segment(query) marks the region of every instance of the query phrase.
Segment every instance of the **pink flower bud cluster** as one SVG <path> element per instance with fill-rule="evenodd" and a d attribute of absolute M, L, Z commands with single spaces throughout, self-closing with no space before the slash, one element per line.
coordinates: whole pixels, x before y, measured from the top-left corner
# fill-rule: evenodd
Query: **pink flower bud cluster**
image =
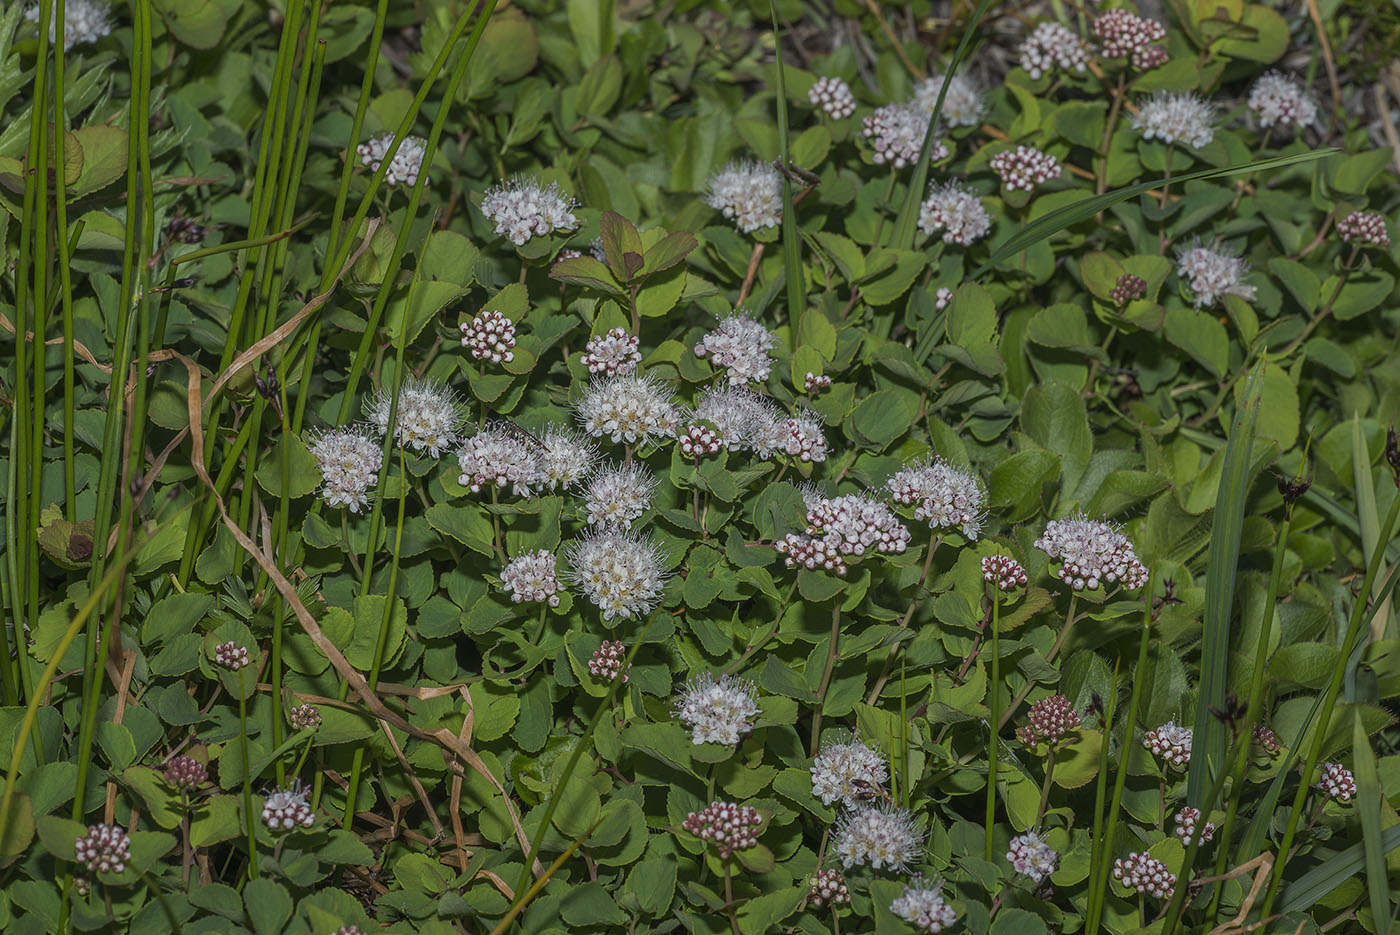
<path fill-rule="evenodd" d="M 125 870 L 126 862 L 131 859 L 129 835 L 118 825 L 96 824 L 89 826 L 87 835 L 74 841 L 75 859 L 91 872 L 105 872 L 120 873 Z"/>
<path fill-rule="evenodd" d="M 809 101 L 833 119 L 844 119 L 854 112 L 856 102 L 850 87 L 843 79 L 832 77 L 821 77 L 815 81 L 809 91 Z"/>
<path fill-rule="evenodd" d="M 1144 737 L 1143 745 L 1155 755 L 1164 759 L 1168 764 L 1180 768 L 1185 766 L 1190 760 L 1192 749 L 1193 733 L 1191 729 L 1170 721 L 1158 728 L 1148 731 Z"/>
<path fill-rule="evenodd" d="M 819 907 L 827 903 L 834 906 L 850 903 L 849 889 L 842 874 L 835 869 L 821 869 L 813 876 L 809 900 L 813 905 Z"/>
<path fill-rule="evenodd" d="M 177 789 L 183 791 L 191 790 L 203 784 L 208 778 L 207 768 L 200 762 L 189 756 L 182 755 L 171 758 L 165 765 L 164 776 L 168 784 Z"/>
<path fill-rule="evenodd" d="M 1120 306 L 1130 301 L 1141 298 L 1146 294 L 1146 280 L 1132 274 L 1124 273 L 1119 277 L 1110 293 L 1110 298 Z"/>
<path fill-rule="evenodd" d="M 1190 806 L 1184 806 L 1176 812 L 1174 819 L 1175 833 L 1187 846 L 1195 834 L 1202 815 L 1199 810 Z M 1200 833 L 1200 843 L 1205 844 L 1212 840 L 1217 827 L 1213 822 L 1206 821 Z"/>
<path fill-rule="evenodd" d="M 1003 183 L 1008 190 L 1032 191 L 1038 186 L 1061 176 L 1061 165 L 1056 157 L 1032 147 L 1021 145 L 1014 149 L 1001 152 L 991 158 L 990 166 L 1002 179 Z"/>
<path fill-rule="evenodd" d="M 681 825 L 685 830 L 707 842 L 714 844 L 721 859 L 729 858 L 735 851 L 749 849 L 758 843 L 758 830 L 763 820 L 757 809 L 722 801 L 715 801 L 701 811 L 690 813 Z"/>
<path fill-rule="evenodd" d="M 1134 68 L 1145 70 L 1164 64 L 1167 58 L 1166 51 L 1151 44 L 1166 39 L 1166 28 L 1157 21 L 1141 17 L 1125 9 L 1114 9 L 1105 12 L 1096 18 L 1092 26 L 1093 33 L 1101 41 L 1101 54 L 1107 58 L 1129 58 Z"/>
<path fill-rule="evenodd" d="M 1001 555 L 983 557 L 981 564 L 984 580 L 989 583 L 993 583 L 998 590 L 1006 591 L 1018 586 L 1025 586 L 1028 580 L 1024 568 L 1012 558 Z"/>
<path fill-rule="evenodd" d="M 591 656 L 587 664 L 591 675 L 605 681 L 611 681 L 620 675 L 624 684 L 629 678 L 623 667 L 626 654 L 626 649 L 621 641 L 605 641 Z"/>
<path fill-rule="evenodd" d="M 1120 881 L 1126 886 L 1159 899 L 1166 899 L 1172 896 L 1177 877 L 1169 871 L 1165 864 L 1145 852 L 1130 853 L 1127 858 L 1114 859 L 1112 873 L 1114 878 Z"/>
<path fill-rule="evenodd" d="M 469 322 L 464 322 L 460 325 L 461 345 L 469 349 L 473 358 L 479 360 L 488 359 L 494 363 L 511 362 L 514 358 L 513 348 L 516 344 L 516 329 L 514 323 L 497 310 L 483 311 Z"/>
<path fill-rule="evenodd" d="M 1342 803 L 1348 802 L 1357 794 L 1357 786 L 1352 772 L 1336 762 L 1323 763 L 1320 776 L 1313 786 L 1326 797 Z"/>
<path fill-rule="evenodd" d="M 1031 746 L 1042 743 L 1052 746 L 1081 725 L 1081 719 L 1066 696 L 1059 694 L 1038 700 L 1030 707 L 1028 724 L 1018 729 L 1017 736 L 1024 744 Z"/>
<path fill-rule="evenodd" d="M 683 454 L 697 460 L 704 456 L 717 453 L 723 445 L 723 441 L 717 432 L 703 425 L 694 424 L 678 437 L 678 444 Z"/>
<path fill-rule="evenodd" d="M 631 335 L 621 327 L 616 327 L 603 334 L 592 338 L 585 344 L 585 351 L 580 358 L 580 362 L 592 373 L 613 376 L 620 372 L 626 373 L 632 371 L 641 359 L 638 337 Z"/>
<path fill-rule="evenodd" d="M 291 707 L 288 713 L 290 724 L 294 730 L 314 729 L 321 725 L 322 719 L 318 707 L 309 703 Z"/>
<path fill-rule="evenodd" d="M 228 641 L 217 646 L 215 650 L 215 663 L 232 671 L 236 671 L 250 664 L 249 652 L 247 648 L 238 645 L 233 641 Z"/>
<path fill-rule="evenodd" d="M 804 392 L 809 395 L 813 395 L 831 386 L 832 380 L 830 376 L 826 375 L 819 375 L 809 371 L 805 374 L 804 381 Z"/>
<path fill-rule="evenodd" d="M 1354 242 L 1367 246 L 1388 246 L 1390 241 L 1384 216 L 1374 212 L 1354 212 L 1338 222 L 1336 228 L 1339 235 L 1344 242 L 1349 244 Z"/>

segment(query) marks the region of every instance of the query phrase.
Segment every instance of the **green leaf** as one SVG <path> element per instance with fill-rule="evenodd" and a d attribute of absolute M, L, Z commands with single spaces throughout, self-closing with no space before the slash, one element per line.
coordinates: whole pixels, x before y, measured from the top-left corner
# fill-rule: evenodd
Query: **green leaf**
<path fill-rule="evenodd" d="M 205 799 L 195 808 L 191 824 L 191 844 L 196 847 L 202 847 L 221 842 L 239 836 L 243 830 L 240 825 L 239 814 L 239 799 L 230 795 L 216 795 Z"/>
<path fill-rule="evenodd" d="M 682 262 L 699 245 L 694 235 L 686 231 L 676 231 L 668 234 L 645 251 L 645 262 L 639 275 L 646 276 L 668 269 Z"/>
<path fill-rule="evenodd" d="M 249 920 L 256 935 L 277 935 L 283 931 L 293 912 L 293 902 L 285 887 L 265 877 L 260 877 L 249 881 L 244 888 L 244 901 Z"/>
<path fill-rule="evenodd" d="M 1306 313 L 1313 314 L 1320 304 L 1322 285 L 1315 273 L 1301 263 L 1281 257 L 1276 257 L 1269 260 L 1269 269 L 1273 276 L 1285 287 Z"/>
<path fill-rule="evenodd" d="M 602 241 L 608 268 L 618 282 L 627 283 L 637 276 L 644 264 L 644 248 L 637 230 L 630 222 L 615 211 L 604 211 L 601 218 Z"/>
<path fill-rule="evenodd" d="M 1331 306 L 1334 316 L 1340 320 L 1350 320 L 1365 314 L 1380 306 L 1390 296 L 1395 286 L 1395 279 L 1389 274 L 1379 270 L 1370 270 L 1363 273 L 1352 273 L 1338 289 L 1339 276 L 1332 276 L 1323 284 L 1322 291 L 1324 295 L 1337 295 Z"/>
<path fill-rule="evenodd" d="M 629 919 L 619 908 L 602 884 L 595 882 L 585 882 L 571 888 L 564 896 L 559 905 L 560 916 L 568 925 L 581 927 L 595 925 L 623 926 Z"/>
<path fill-rule="evenodd" d="M 270 452 L 260 460 L 256 475 L 258 483 L 271 497 L 280 498 L 283 494 L 281 467 L 284 453 L 288 461 L 288 484 L 286 491 L 288 497 L 295 499 L 311 494 L 321 482 L 321 472 L 317 461 L 301 438 L 290 432 L 284 432 L 279 435 Z"/>
<path fill-rule="evenodd" d="M 867 260 L 868 266 L 880 271 L 869 275 L 860 285 L 860 294 L 863 301 L 872 306 L 880 306 L 890 304 L 906 293 L 914 281 L 927 267 L 927 259 L 921 251 L 888 249 L 873 253 Z"/>
<path fill-rule="evenodd" d="M 494 556 L 493 538 L 494 532 L 491 522 L 480 505 L 473 502 L 460 505 L 445 503 L 436 503 L 426 511 L 425 516 L 431 527 L 486 556 Z"/>
<path fill-rule="evenodd" d="M 376 648 L 381 638 L 381 628 L 386 625 L 385 614 L 386 596 L 372 594 L 356 597 L 353 604 L 354 632 L 350 644 L 343 649 L 346 659 L 359 670 L 369 671 L 373 665 Z M 384 638 L 383 665 L 386 669 L 391 667 L 402 650 L 406 637 L 407 610 L 401 597 L 395 597 L 392 610 L 388 616 L 386 633 Z"/>
<path fill-rule="evenodd" d="M 1042 935 L 1048 931 L 1045 922 L 1038 916 L 1027 910 L 1015 908 L 1001 910 L 993 921 L 988 935 Z"/>
<path fill-rule="evenodd" d="M 1061 474 L 1065 488 L 1070 491 L 1075 488 L 1088 465 L 1093 452 L 1093 438 L 1083 398 L 1080 393 L 1063 384 L 1053 382 L 1032 387 L 1024 397 L 1021 419 L 1022 427 L 1031 438 L 1061 456 Z"/>
<path fill-rule="evenodd" d="M 161 14 L 172 35 L 181 43 L 195 49 L 206 50 L 217 46 L 227 26 L 227 18 L 221 6 L 212 0 L 156 0 L 154 6 Z"/>
<path fill-rule="evenodd" d="M 1188 353 L 1216 377 L 1223 376 L 1228 367 L 1229 338 L 1223 325 L 1209 314 L 1185 307 L 1174 307 L 1167 312 L 1164 324 L 1164 333 L 1170 342 Z"/>
<path fill-rule="evenodd" d="M 1367 868 L 1367 848 L 1374 846 L 1364 841 L 1331 854 L 1324 861 L 1287 885 L 1276 909 L 1284 913 L 1307 910 L 1318 904 L 1342 884 L 1352 880 Z M 1384 855 L 1400 847 L 1400 825 L 1394 825 L 1379 834 L 1379 846 Z"/>
<path fill-rule="evenodd" d="M 626 294 L 608 267 L 589 255 L 558 260 L 550 267 L 549 276 L 559 281 L 589 288 L 620 296 Z"/>

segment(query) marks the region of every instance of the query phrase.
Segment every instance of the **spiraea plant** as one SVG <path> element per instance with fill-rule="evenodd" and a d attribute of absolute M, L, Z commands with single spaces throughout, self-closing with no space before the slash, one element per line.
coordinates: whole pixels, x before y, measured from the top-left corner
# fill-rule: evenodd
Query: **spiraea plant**
<path fill-rule="evenodd" d="M 573 933 L 1383 933 L 1397 916 L 1400 491 L 1396 88 L 1351 64 L 1375 36 L 1342 41 L 1346 10 L 1256 3 L 1033 6 L 717 0 L 658 5 L 552 0 L 368 3 L 39 0 L 0 12 L 0 193 L 1 461 L 5 474 L 1 639 L 0 929 L 6 932 Z"/>

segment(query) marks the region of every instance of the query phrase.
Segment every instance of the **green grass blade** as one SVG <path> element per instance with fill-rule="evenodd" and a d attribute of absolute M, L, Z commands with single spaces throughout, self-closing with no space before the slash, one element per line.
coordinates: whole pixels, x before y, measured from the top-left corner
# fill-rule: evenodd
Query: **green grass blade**
<path fill-rule="evenodd" d="M 1328 857 L 1326 861 L 1301 876 L 1286 888 L 1279 906 L 1279 911 L 1285 913 L 1309 909 L 1338 887 L 1354 877 L 1366 867 L 1366 843 L 1354 845 Z M 1395 825 L 1378 834 L 1375 839 L 1382 856 L 1400 846 L 1400 825 Z"/>
<path fill-rule="evenodd" d="M 1088 219 L 1117 203 L 1140 194 L 1171 184 L 1276 169 L 1326 158 L 1339 152 L 1335 147 L 1315 150 L 1251 162 L 1228 167 L 1207 169 L 1139 183 L 1079 201 L 1048 213 L 1027 225 L 996 248 L 988 259 L 969 277 L 969 281 L 978 279 L 1000 261 L 1014 255 L 1072 225 Z"/>
<path fill-rule="evenodd" d="M 1354 412 L 1351 434 L 1357 517 L 1365 563 L 1369 567 L 1379 543 L 1381 519 L 1370 464 L 1370 457 L 1359 419 L 1359 414 Z M 1371 640 L 1378 641 L 1386 638 L 1392 617 L 1390 602 L 1385 602 L 1371 623 Z M 1378 578 L 1376 586 L 1381 586 Z"/>
<path fill-rule="evenodd" d="M 1214 804 L 1201 802 L 1214 774 L 1225 767 L 1227 739 L 1225 725 L 1210 712 L 1225 706 L 1232 612 L 1246 499 L 1250 478 L 1250 451 L 1261 400 L 1263 362 L 1259 362 L 1247 377 L 1243 400 L 1236 411 L 1228 440 L 1213 516 L 1206 577 L 1203 644 L 1198 702 L 1194 726 L 1193 753 L 1188 771 L 1187 800 L 1195 807 L 1208 810 Z"/>
<path fill-rule="evenodd" d="M 963 34 L 951 60 L 948 64 L 906 195 L 896 220 L 892 235 L 891 245 L 901 249 L 912 249 L 915 240 L 919 210 L 928 184 L 930 154 L 939 123 L 946 94 L 952 77 L 965 57 L 973 35 L 992 4 L 994 0 L 981 0 Z"/>
<path fill-rule="evenodd" d="M 805 278 L 801 264 L 799 237 L 792 190 L 792 181 L 787 169 L 790 163 L 785 71 L 782 54 L 776 0 L 770 0 L 770 11 L 772 19 L 776 57 L 777 83 L 777 113 L 781 163 L 783 167 L 783 196 L 782 237 L 789 320 L 795 323 L 806 308 Z"/>
<path fill-rule="evenodd" d="M 1381 795 L 1376 760 L 1358 710 L 1353 710 L 1353 749 L 1358 809 L 1363 835 L 1363 848 L 1374 929 L 1377 935 L 1389 935 L 1392 927 L 1388 896 L 1387 870 L 1380 822 L 1381 810 Z"/>

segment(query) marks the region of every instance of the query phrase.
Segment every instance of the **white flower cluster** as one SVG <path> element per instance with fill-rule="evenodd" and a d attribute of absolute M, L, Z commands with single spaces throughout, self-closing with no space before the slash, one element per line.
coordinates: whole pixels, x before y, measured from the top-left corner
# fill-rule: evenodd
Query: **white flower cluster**
<path fill-rule="evenodd" d="M 947 903 L 942 893 L 943 881 L 936 881 L 930 886 L 924 886 L 918 877 L 905 886 L 903 893 L 891 902 L 890 911 L 923 932 L 940 933 L 956 920 L 956 912 Z"/>
<path fill-rule="evenodd" d="M 681 827 L 688 832 L 715 846 L 720 859 L 728 859 L 735 851 L 751 848 L 758 843 L 758 829 L 764 819 L 756 808 L 723 801 L 715 801 L 699 812 L 690 812 Z"/>
<path fill-rule="evenodd" d="M 884 756 L 855 737 L 846 741 L 824 745 L 819 751 L 810 768 L 813 794 L 828 806 L 839 799 L 848 807 L 852 807 L 878 793 L 888 777 Z"/>
<path fill-rule="evenodd" d="M 434 458 L 440 457 L 442 452 L 454 446 L 458 440 L 457 430 L 462 420 L 462 409 L 455 393 L 445 385 L 432 380 L 407 377 L 401 387 L 393 434 L 400 444 Z M 393 400 L 391 390 L 382 390 L 366 401 L 365 410 L 368 420 L 383 434 L 389 431 L 390 412 Z"/>
<path fill-rule="evenodd" d="M 310 827 L 314 822 L 314 814 L 309 803 L 308 796 L 309 789 L 298 780 L 294 780 L 288 788 L 279 788 L 266 798 L 262 811 L 262 821 L 272 832 L 287 831 L 299 826 Z"/>
<path fill-rule="evenodd" d="M 809 102 L 833 119 L 844 119 L 854 112 L 856 104 L 851 88 L 844 80 L 834 77 L 821 77 L 816 80 L 809 90 Z"/>
<path fill-rule="evenodd" d="M 646 468 L 638 463 L 624 466 L 618 465 L 602 469 L 590 478 L 585 494 L 585 511 L 588 524 L 608 529 L 626 529 L 651 506 L 657 479 Z"/>
<path fill-rule="evenodd" d="M 916 506 L 914 515 L 917 520 L 926 521 L 933 528 L 959 529 L 968 539 L 976 541 L 980 530 L 985 510 L 986 488 L 977 476 L 957 469 L 941 458 L 934 457 L 915 462 L 896 473 L 886 481 L 885 487 L 895 501 L 904 506 Z"/>
<path fill-rule="evenodd" d="M 663 438 L 674 437 L 680 428 L 684 416 L 672 392 L 658 379 L 618 373 L 615 377 L 594 379 L 576 406 L 576 417 L 586 433 L 593 437 L 607 437 L 615 443 L 621 442 L 631 445 L 640 445 Z"/>
<path fill-rule="evenodd" d="M 1208 102 L 1193 92 L 1157 92 L 1145 101 L 1132 120 L 1133 128 L 1140 131 L 1145 140 L 1158 140 L 1166 144 L 1180 143 L 1198 149 L 1208 145 L 1214 137 L 1214 107 Z"/>
<path fill-rule="evenodd" d="M 717 453 L 723 446 L 723 441 L 717 432 L 703 425 L 693 423 L 679 437 L 677 443 L 683 454 L 694 459 L 698 462 L 703 456 Z"/>
<path fill-rule="evenodd" d="M 460 471 L 458 483 L 478 494 L 485 485 L 509 489 L 518 496 L 530 496 L 537 487 L 543 486 L 544 476 L 536 450 L 513 430 L 504 424 L 487 425 L 474 435 L 464 440 L 457 454 Z"/>
<path fill-rule="evenodd" d="M 1082 513 L 1075 513 L 1066 518 L 1049 522 L 1041 536 L 1034 543 L 1034 547 L 1063 562 L 1056 575 L 1075 590 L 1095 589 L 1101 585 L 1120 583 L 1128 589 L 1138 589 L 1147 583 L 1148 572 L 1137 557 L 1132 543 L 1116 526 L 1103 521 L 1090 519 Z"/>
<path fill-rule="evenodd" d="M 701 395 L 693 416 L 713 425 L 723 446 L 731 450 L 753 449 L 761 458 L 769 458 L 777 449 L 785 450 L 787 445 L 786 425 L 780 412 L 767 399 L 745 389 L 731 387 L 710 390 Z"/>
<path fill-rule="evenodd" d="M 494 232 L 505 237 L 517 246 L 522 246 L 534 236 L 546 236 L 556 231 L 571 231 L 577 229 L 579 223 L 574 211 L 577 205 L 573 198 L 565 194 L 556 182 L 544 187 L 535 178 L 516 178 L 504 182 L 486 192 L 481 203 L 481 210 L 484 216 L 495 224 Z"/>
<path fill-rule="evenodd" d="M 969 189 L 957 183 L 948 183 L 941 186 L 933 185 L 926 200 L 921 205 L 918 226 L 922 233 L 930 236 L 942 230 L 944 242 L 965 247 L 986 236 L 991 230 L 990 218 L 980 198 Z"/>
<path fill-rule="evenodd" d="M 968 127 L 977 125 L 985 108 L 982 91 L 971 79 L 964 75 L 955 74 L 949 82 L 940 118 L 943 123 L 952 126 Z M 939 92 L 945 76 L 941 74 L 936 74 L 924 80 L 916 87 L 914 101 L 918 106 L 931 115 L 936 105 Z"/>
<path fill-rule="evenodd" d="M 1317 121 L 1318 113 L 1316 104 L 1296 80 L 1276 71 L 1270 71 L 1258 78 L 1252 86 L 1247 99 L 1247 108 L 1261 127 L 1270 128 L 1278 126 L 1291 127 L 1296 131 Z"/>
<path fill-rule="evenodd" d="M 837 821 L 832 839 L 832 851 L 845 869 L 868 862 L 876 871 L 885 868 L 905 873 L 910 865 L 917 862 L 922 850 L 923 839 L 909 810 L 888 803 L 881 805 L 862 803 L 844 812 Z"/>
<path fill-rule="evenodd" d="M 1152 857 L 1147 852 L 1129 853 L 1127 858 L 1114 859 L 1112 873 L 1114 878 L 1121 881 L 1124 885 L 1141 893 L 1149 894 L 1159 899 L 1167 899 L 1172 895 L 1177 878 L 1164 863 Z"/>
<path fill-rule="evenodd" d="M 390 162 L 383 179 L 386 184 L 412 186 L 416 184 L 426 150 L 427 140 L 414 136 L 407 136 L 401 141 Z M 382 133 L 357 146 L 357 151 L 362 163 L 373 171 L 377 171 L 385 157 L 394 137 L 394 133 Z"/>
<path fill-rule="evenodd" d="M 1101 54 L 1107 58 L 1129 58 L 1135 68 L 1146 70 L 1163 64 L 1167 57 L 1165 50 L 1152 44 L 1166 38 L 1166 28 L 1159 22 L 1138 16 L 1128 10 L 1119 8 L 1106 11 L 1097 17 L 1092 25 L 1092 30 L 1101 43 Z"/>
<path fill-rule="evenodd" d="M 1321 773 L 1313 786 L 1328 798 L 1344 803 L 1348 802 L 1357 794 L 1357 786 L 1352 772 L 1336 762 L 1325 762 L 1321 768 Z"/>
<path fill-rule="evenodd" d="M 1344 243 L 1350 244 L 1354 242 L 1366 246 L 1388 246 L 1390 242 L 1385 217 L 1381 214 L 1374 212 L 1354 212 L 1338 222 L 1336 226 L 1338 234 Z"/>
<path fill-rule="evenodd" d="M 553 425 L 543 433 L 539 455 L 544 489 L 569 488 L 581 482 L 591 471 L 598 456 L 596 447 L 566 427 Z"/>
<path fill-rule="evenodd" d="M 1006 188 L 1011 191 L 1020 190 L 1030 192 L 1040 185 L 1061 176 L 1061 165 L 1056 157 L 1030 146 L 1020 145 L 1013 150 L 1002 151 L 991 158 L 990 166 L 1001 178 Z"/>
<path fill-rule="evenodd" d="M 76 840 L 74 846 L 76 861 L 85 865 L 89 872 L 103 872 L 120 873 L 125 870 L 126 861 L 131 860 L 129 836 L 121 826 L 100 823 L 88 827 L 87 835 Z"/>
<path fill-rule="evenodd" d="M 1156 756 L 1161 757 L 1169 764 L 1178 768 L 1186 767 L 1191 757 L 1193 738 L 1193 731 L 1189 728 L 1177 724 L 1173 721 L 1169 721 L 1159 727 L 1144 734 L 1143 745 Z"/>
<path fill-rule="evenodd" d="M 1048 21 L 1039 24 L 1023 42 L 1019 49 L 1020 64 L 1033 81 L 1057 69 L 1081 73 L 1086 70 L 1089 56 L 1084 42 L 1073 32 L 1058 22 Z"/>
<path fill-rule="evenodd" d="M 1049 844 L 1033 832 L 1027 832 L 1012 839 L 1006 857 L 1014 870 L 1030 879 L 1034 884 L 1039 884 L 1055 872 L 1059 861 L 1059 855 Z"/>
<path fill-rule="evenodd" d="M 628 675 L 624 668 L 626 652 L 624 645 L 621 641 L 609 641 L 605 640 L 591 656 L 587 664 L 590 674 L 605 681 L 613 681 L 620 673 L 623 683 L 627 682 Z"/>
<path fill-rule="evenodd" d="M 1246 301 L 1252 301 L 1255 297 L 1255 287 L 1244 281 L 1250 267 L 1243 258 L 1217 252 L 1202 246 L 1197 239 L 1192 247 L 1183 250 L 1178 254 L 1177 274 L 1189 287 L 1193 296 L 1194 305 L 1198 308 L 1215 305 L 1226 295 L 1234 295 Z"/>
<path fill-rule="evenodd" d="M 861 555 L 871 548 L 886 554 L 904 553 L 911 538 L 909 531 L 884 503 L 863 495 L 843 495 L 828 499 L 813 492 L 804 496 L 807 508 L 807 534 L 812 536 L 821 535 L 835 543 L 841 555 Z"/>
<path fill-rule="evenodd" d="M 93 0 L 67 0 L 64 9 L 64 50 L 69 52 L 75 45 L 92 43 L 110 34 L 113 26 L 109 5 Z M 50 7 L 49 22 L 49 42 L 57 42 L 57 0 L 49 0 Z M 36 5 L 25 10 L 24 16 L 27 21 L 38 24 L 40 17 L 40 7 Z"/>
<path fill-rule="evenodd" d="M 667 578 L 662 569 L 662 557 L 658 548 L 650 539 L 612 531 L 600 531 L 570 543 L 566 551 L 569 564 L 569 581 L 601 610 L 604 621 L 617 617 L 629 619 L 646 615 L 658 604 Z"/>
<path fill-rule="evenodd" d="M 557 607 L 560 602 L 559 593 L 561 589 L 557 574 L 555 556 L 547 550 L 539 550 L 519 555 L 509 561 L 502 571 L 501 578 L 504 590 L 510 594 L 513 602 L 546 602 L 552 607 Z"/>
<path fill-rule="evenodd" d="M 495 363 L 514 361 L 513 349 L 516 344 L 516 329 L 514 323 L 497 310 L 484 311 L 469 322 L 460 324 L 461 346 L 468 349 L 476 360 L 488 359 Z"/>
<path fill-rule="evenodd" d="M 826 460 L 828 453 L 826 441 L 821 429 L 821 422 L 812 412 L 803 411 L 784 421 L 787 437 L 785 448 L 787 454 L 804 462 L 811 463 L 820 463 Z"/>
<path fill-rule="evenodd" d="M 726 368 L 730 385 L 738 386 L 751 381 L 761 383 L 767 380 L 771 370 L 770 352 L 776 343 L 777 338 L 755 319 L 743 314 L 735 314 L 720 321 L 716 329 L 704 335 L 699 343 L 695 345 L 694 352 L 697 357 L 710 360 L 714 364 Z"/>
<path fill-rule="evenodd" d="M 592 373 L 612 377 L 619 373 L 630 373 L 641 359 L 638 337 L 631 335 L 622 327 L 616 327 L 603 334 L 591 338 L 585 345 L 585 351 L 580 357 L 580 363 Z"/>
<path fill-rule="evenodd" d="M 1183 843 L 1189 846 L 1192 837 L 1196 834 L 1197 826 L 1201 818 L 1200 810 L 1190 806 L 1183 806 L 1176 813 L 1174 817 L 1174 832 Z M 1212 822 L 1206 821 L 1200 832 L 1200 844 L 1209 843 L 1213 838 L 1217 826 Z"/>
<path fill-rule="evenodd" d="M 931 117 L 928 109 L 916 104 L 890 104 L 879 108 L 863 119 L 863 135 L 870 141 L 873 148 L 872 161 L 875 165 L 889 164 L 893 170 L 903 169 L 917 160 Z M 947 157 L 950 151 L 941 138 L 935 136 L 930 148 L 930 162 L 936 162 Z"/>
<path fill-rule="evenodd" d="M 731 745 L 738 743 L 742 736 L 752 730 L 754 720 L 761 711 L 757 703 L 756 689 L 751 682 L 724 674 L 717 680 L 708 673 L 703 673 L 687 683 L 675 704 L 675 714 L 680 721 L 691 729 L 693 744 L 712 743 Z"/>
<path fill-rule="evenodd" d="M 355 514 L 368 505 L 368 492 L 376 485 L 382 462 L 382 448 L 379 442 L 375 441 L 366 427 L 353 426 L 329 431 L 314 438 L 308 448 L 317 462 L 322 475 L 321 497 L 331 506 L 346 506 Z"/>
<path fill-rule="evenodd" d="M 775 228 L 780 223 L 783 204 L 783 186 L 782 177 L 778 170 L 769 164 L 751 161 L 729 163 L 709 179 L 707 203 L 734 223 L 739 230 L 747 234 L 762 228 Z"/>

